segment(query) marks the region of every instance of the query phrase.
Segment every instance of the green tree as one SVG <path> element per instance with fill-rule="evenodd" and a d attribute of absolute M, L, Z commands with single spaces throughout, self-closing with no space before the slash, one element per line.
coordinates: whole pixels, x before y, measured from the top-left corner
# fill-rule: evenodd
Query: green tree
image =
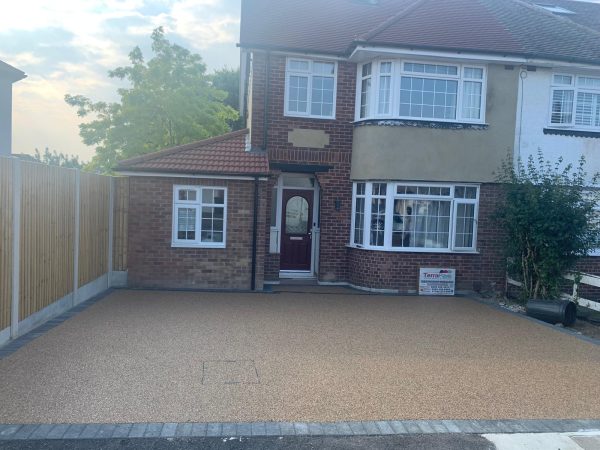
<path fill-rule="evenodd" d="M 200 56 L 166 40 L 162 27 L 157 29 L 151 34 L 153 58 L 146 62 L 138 46 L 129 53 L 130 65 L 109 71 L 109 77 L 129 81 L 130 87 L 117 90 L 121 100 L 115 103 L 95 102 L 81 95 L 65 95 L 65 101 L 70 105 L 77 108 L 77 114 L 81 117 L 93 116 L 91 121 L 80 124 L 80 135 L 86 145 L 96 145 L 96 151 L 89 168 L 107 172 L 113 168 L 117 161 L 168 147 L 179 145 L 225 133 L 231 130 L 228 122 L 237 120 L 237 111 L 223 103 L 228 93 L 213 86 Z"/>
<path fill-rule="evenodd" d="M 507 235 L 504 241 L 509 262 L 509 274 L 523 282 L 523 298 L 558 298 L 563 273 L 573 269 L 577 261 L 598 245 L 598 225 L 595 207 L 599 199 L 596 190 L 598 177 L 594 176 L 591 182 L 586 182 L 585 159 L 581 158 L 577 166 L 563 164 L 562 157 L 554 164 L 545 160 L 540 150 L 536 161 L 531 155 L 526 164 L 519 160 L 515 167 L 510 160 L 504 163 L 498 179 L 505 187 L 505 200 L 497 212 L 497 217 Z"/>
<path fill-rule="evenodd" d="M 78 156 L 73 156 L 62 153 L 58 153 L 57 151 L 50 151 L 47 146 L 42 154 L 36 147 L 34 157 L 32 158 L 36 161 L 44 164 L 64 167 L 69 168 L 74 168 L 81 169 L 83 165 L 79 160 Z"/>
<path fill-rule="evenodd" d="M 226 67 L 216 71 L 210 76 L 213 87 L 226 92 L 227 96 L 224 101 L 225 104 L 236 110 L 239 110 L 239 101 L 240 69 L 230 69 Z M 242 129 L 244 126 L 244 120 L 241 116 L 228 122 L 232 130 Z"/>

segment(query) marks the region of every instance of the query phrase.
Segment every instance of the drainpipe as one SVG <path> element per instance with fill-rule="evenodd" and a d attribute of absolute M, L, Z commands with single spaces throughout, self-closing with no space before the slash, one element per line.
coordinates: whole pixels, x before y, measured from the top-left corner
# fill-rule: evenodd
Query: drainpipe
<path fill-rule="evenodd" d="M 252 255 L 251 278 L 251 290 L 254 291 L 256 290 L 256 279 L 257 253 L 258 211 L 259 204 L 258 206 L 259 198 L 258 192 L 259 186 L 259 178 L 257 175 L 254 179 L 254 202 L 253 225 L 252 248 Z"/>

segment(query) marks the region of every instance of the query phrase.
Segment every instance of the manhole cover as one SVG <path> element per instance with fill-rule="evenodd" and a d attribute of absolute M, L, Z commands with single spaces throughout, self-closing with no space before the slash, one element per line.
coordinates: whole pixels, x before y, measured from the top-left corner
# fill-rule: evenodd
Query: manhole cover
<path fill-rule="evenodd" d="M 202 384 L 256 384 L 260 383 L 258 372 L 255 365 L 254 360 L 210 360 L 203 362 Z"/>

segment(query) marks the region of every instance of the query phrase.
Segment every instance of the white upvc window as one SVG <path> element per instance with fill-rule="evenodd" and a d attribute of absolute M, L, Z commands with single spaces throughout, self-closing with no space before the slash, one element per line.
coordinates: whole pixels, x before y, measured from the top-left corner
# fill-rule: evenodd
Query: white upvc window
<path fill-rule="evenodd" d="M 185 186 L 174 186 L 173 203 L 172 247 L 201 247 L 224 248 L 226 244 L 226 219 L 227 189 L 223 187 Z"/>
<path fill-rule="evenodd" d="M 285 116 L 293 116 L 331 119 L 335 118 L 335 103 L 337 84 L 337 62 L 295 58 L 288 58 L 286 64 L 285 110 Z"/>
<path fill-rule="evenodd" d="M 593 131 L 600 131 L 600 77 L 587 76 L 570 74 L 554 74 L 552 78 L 551 99 L 549 122 L 551 127 L 562 127 Z"/>
<path fill-rule="evenodd" d="M 460 185 L 389 182 L 356 182 L 353 188 L 353 202 L 351 240 L 351 246 L 390 251 L 435 252 L 476 252 L 476 244 L 479 191 L 478 185 Z"/>
<path fill-rule="evenodd" d="M 358 75 L 361 82 L 357 84 L 357 106 L 356 120 L 384 118 L 452 122 L 484 123 L 485 117 L 486 67 L 467 64 L 444 64 L 415 61 L 393 60 L 374 60 L 358 66 Z"/>

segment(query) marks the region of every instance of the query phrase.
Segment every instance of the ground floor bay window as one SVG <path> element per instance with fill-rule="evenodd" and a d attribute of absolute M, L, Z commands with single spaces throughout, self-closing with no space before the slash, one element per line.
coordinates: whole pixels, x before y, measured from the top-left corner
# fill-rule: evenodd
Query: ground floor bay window
<path fill-rule="evenodd" d="M 409 183 L 399 182 L 355 182 L 353 186 L 353 200 L 351 246 L 381 250 L 407 251 L 458 252 L 475 252 L 479 193 L 479 186 L 475 185 Z"/>

